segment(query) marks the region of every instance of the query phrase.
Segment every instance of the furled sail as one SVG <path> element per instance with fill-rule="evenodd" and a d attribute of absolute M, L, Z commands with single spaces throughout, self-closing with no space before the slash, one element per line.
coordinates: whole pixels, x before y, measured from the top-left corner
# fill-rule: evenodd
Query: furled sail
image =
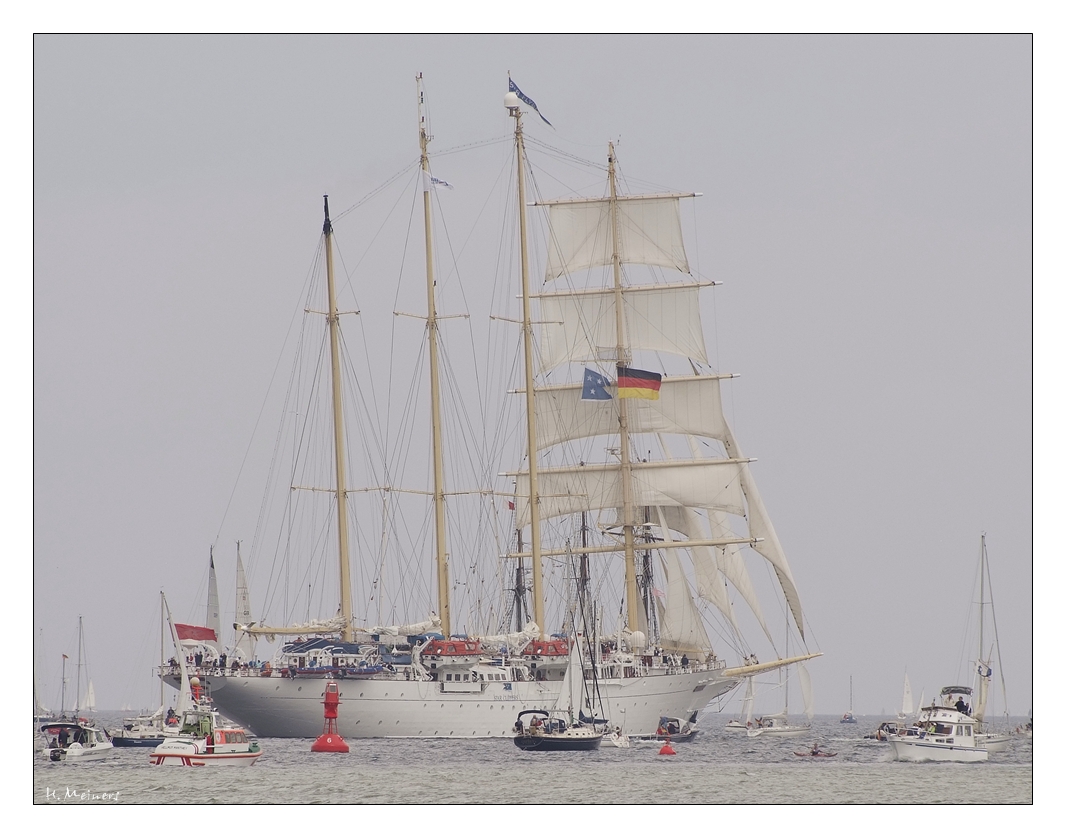
<path fill-rule="evenodd" d="M 633 503 L 638 506 L 687 506 L 718 509 L 738 515 L 743 515 L 743 498 L 739 477 L 746 464 L 735 460 L 691 460 L 653 463 L 632 463 L 631 470 L 633 481 Z M 618 463 L 555 467 L 538 470 L 540 515 L 544 519 L 597 509 L 618 508 L 623 505 L 622 469 Z M 527 471 L 511 475 L 517 478 L 516 527 L 524 527 L 530 523 L 529 480 Z"/>
<path fill-rule="evenodd" d="M 370 629 L 369 633 L 375 635 L 398 636 L 413 636 L 433 632 L 441 632 L 442 623 L 439 616 L 434 613 L 426 620 L 418 623 L 393 626 L 376 626 Z"/>
<path fill-rule="evenodd" d="M 614 233 L 617 232 L 618 255 L 624 263 L 662 266 L 685 272 L 689 271 L 681 230 L 679 197 L 693 197 L 693 193 L 620 196 L 615 201 L 617 224 L 612 231 L 610 199 L 580 199 L 540 202 L 549 207 L 549 247 L 546 280 L 594 267 L 612 264 L 614 251 Z"/>
<path fill-rule="evenodd" d="M 720 379 L 733 377 L 726 375 L 663 377 L 658 400 L 632 399 L 626 412 L 630 433 L 677 433 L 722 440 L 727 432 L 722 406 Z M 581 400 L 582 384 L 565 384 L 536 389 L 535 406 L 537 414 L 537 448 L 541 450 L 566 441 L 618 433 L 618 413 L 613 401 Z"/>
<path fill-rule="evenodd" d="M 546 372 L 565 362 L 618 361 L 618 340 L 614 289 L 596 289 L 541 294 L 537 296 L 542 323 L 540 355 L 541 372 Z M 691 283 L 627 287 L 622 290 L 625 328 L 622 343 L 630 349 L 663 352 L 708 363 L 699 304 L 699 290 L 711 283 Z"/>
<path fill-rule="evenodd" d="M 511 653 L 518 653 L 533 640 L 539 637 L 541 633 L 536 623 L 530 621 L 523 627 L 522 631 L 499 635 L 478 636 L 478 640 L 485 651 L 498 652 L 505 649 Z"/>

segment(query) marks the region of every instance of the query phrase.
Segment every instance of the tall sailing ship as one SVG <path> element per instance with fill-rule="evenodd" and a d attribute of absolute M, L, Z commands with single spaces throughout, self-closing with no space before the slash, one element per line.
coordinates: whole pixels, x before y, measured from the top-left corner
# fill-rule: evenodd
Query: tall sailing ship
<path fill-rule="evenodd" d="M 430 388 L 436 609 L 427 619 L 402 625 L 359 625 L 353 614 L 349 524 L 348 443 L 345 428 L 339 307 L 334 276 L 333 227 L 326 198 L 323 229 L 331 392 L 333 503 L 330 524 L 336 530 L 340 605 L 337 616 L 293 626 L 235 624 L 246 657 L 250 637 L 288 637 L 270 663 L 221 669 L 206 665 L 197 672 L 219 711 L 264 737 L 316 737 L 321 730 L 321 705 L 327 678 L 341 682 L 344 737 L 506 737 L 519 712 L 554 706 L 565 683 L 575 632 L 591 637 L 595 653 L 582 676 L 598 684 L 601 711 L 630 736 L 653 736 L 662 717 L 690 719 L 746 678 L 815 657 L 811 652 L 761 663 L 751 653 L 732 666 L 712 648 L 703 609 L 710 605 L 736 638 L 741 630 L 726 583 L 744 600 L 769 638 L 743 555 L 750 548 L 770 564 L 800 642 L 805 623 L 795 581 L 744 456 L 722 411 L 721 382 L 733 376 L 710 371 L 699 304 L 700 291 L 713 283 L 692 277 L 682 241 L 680 201 L 695 194 L 620 195 L 613 144 L 609 149 L 606 191 L 599 197 L 527 202 L 524 106 L 537 107 L 512 84 L 504 103 L 514 124 L 521 301 L 521 386 L 512 392 L 524 400 L 524 460 L 494 497 L 503 497 L 515 545 L 502 557 L 514 573 L 507 618 L 477 634 L 455 632 L 447 539 L 438 324 L 430 200 L 438 180 L 430 174 L 429 142 L 419 75 L 419 129 L 426 263 L 428 365 Z M 547 234 L 545 292 L 533 294 L 527 214 L 530 205 L 546 211 Z M 594 603 L 590 569 L 598 563 L 622 579 L 622 607 L 613 616 Z M 546 585 L 545 563 L 564 570 L 565 588 Z M 546 604 L 552 595 L 573 601 L 550 612 L 562 615 L 554 625 Z M 163 676 L 176 685 L 180 673 L 165 666 Z M 667 356 L 688 370 L 665 369 Z M 630 276 L 643 271 L 652 279 L 634 283 Z M 578 715 L 597 716 L 592 706 L 578 709 Z"/>

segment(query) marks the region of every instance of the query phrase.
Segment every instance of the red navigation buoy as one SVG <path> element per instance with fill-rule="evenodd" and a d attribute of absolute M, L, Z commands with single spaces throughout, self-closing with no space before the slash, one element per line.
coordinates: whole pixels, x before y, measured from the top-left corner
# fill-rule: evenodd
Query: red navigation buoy
<path fill-rule="evenodd" d="M 676 751 L 672 747 L 670 743 L 668 736 L 659 752 L 659 755 L 676 755 Z"/>
<path fill-rule="evenodd" d="M 349 753 L 349 747 L 340 735 L 337 729 L 337 723 L 339 700 L 339 692 L 337 683 L 332 681 L 327 683 L 324 695 L 324 727 L 323 732 L 312 745 L 311 751 L 318 753 Z"/>

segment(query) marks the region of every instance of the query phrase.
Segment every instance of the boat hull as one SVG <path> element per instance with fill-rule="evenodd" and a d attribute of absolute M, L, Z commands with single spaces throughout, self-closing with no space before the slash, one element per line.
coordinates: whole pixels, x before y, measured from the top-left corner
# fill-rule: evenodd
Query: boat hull
<path fill-rule="evenodd" d="M 603 734 L 585 735 L 573 735 L 568 731 L 561 734 L 518 735 L 514 736 L 514 742 L 516 746 L 525 751 L 553 752 L 566 751 L 588 751 L 597 750 L 600 746 Z"/>
<path fill-rule="evenodd" d="M 165 737 L 132 737 L 112 736 L 112 742 L 115 747 L 156 747 L 160 745 L 164 742 Z"/>
<path fill-rule="evenodd" d="M 86 762 L 104 759 L 112 755 L 114 749 L 110 742 L 105 744 L 97 744 L 91 747 L 83 747 L 77 744 L 71 745 L 66 748 L 45 748 L 44 752 L 48 757 L 50 761 Z"/>
<path fill-rule="evenodd" d="M 970 763 L 987 761 L 989 752 L 985 749 L 969 746 L 933 742 L 926 740 L 908 741 L 904 739 L 890 738 L 889 743 L 893 750 L 895 759 L 902 762 L 955 762 Z"/>
<path fill-rule="evenodd" d="M 976 744 L 985 749 L 990 753 L 1001 753 L 1007 751 L 1010 747 L 1013 737 L 1009 734 L 978 734 L 976 738 Z"/>
<path fill-rule="evenodd" d="M 151 753 L 148 759 L 152 765 L 168 765 L 192 767 L 214 766 L 219 767 L 233 767 L 250 766 L 263 754 L 256 745 L 254 749 L 211 752 L 202 744 L 188 740 L 179 740 L 165 743 Z"/>
<path fill-rule="evenodd" d="M 342 706 L 337 724 L 344 738 L 513 738 L 513 722 L 520 711 L 554 706 L 564 681 L 481 682 L 475 691 L 445 693 L 443 684 L 435 681 L 408 681 L 401 677 L 340 680 Z M 321 734 L 325 679 L 200 674 L 218 711 L 263 738 L 315 738 Z M 687 718 L 739 683 L 711 669 L 599 681 L 599 687 L 608 714 L 625 719 L 627 734 L 653 736 L 662 716 Z M 169 674 L 166 681 L 178 687 L 180 680 Z"/>

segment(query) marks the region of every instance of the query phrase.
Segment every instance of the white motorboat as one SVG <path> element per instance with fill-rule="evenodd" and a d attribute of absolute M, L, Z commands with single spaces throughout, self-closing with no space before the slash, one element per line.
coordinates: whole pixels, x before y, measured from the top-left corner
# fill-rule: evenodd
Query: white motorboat
<path fill-rule="evenodd" d="M 789 722 L 787 713 L 764 716 L 756 720 L 754 726 L 746 730 L 749 737 L 788 738 L 811 735 L 811 724 L 793 724 Z"/>
<path fill-rule="evenodd" d="M 74 761 L 78 762 L 102 759 L 112 755 L 114 747 L 105 730 L 94 723 L 83 719 L 67 721 L 55 721 L 43 724 L 40 729 L 47 743 L 43 751 L 51 761 Z"/>
<path fill-rule="evenodd" d="M 886 736 L 897 761 L 914 762 L 981 762 L 988 760 L 988 749 L 980 745 L 975 738 L 976 720 L 969 714 L 972 710 L 969 701 L 973 693 L 969 687 L 952 686 L 942 689 L 939 699 L 930 706 L 921 710 L 917 722 L 897 732 Z"/>
<path fill-rule="evenodd" d="M 218 713 L 209 707 L 198 704 L 184 712 L 179 733 L 166 739 L 151 752 L 150 763 L 154 765 L 207 766 L 250 766 L 263 754 L 258 742 L 250 738 L 243 728 L 227 724 Z"/>

